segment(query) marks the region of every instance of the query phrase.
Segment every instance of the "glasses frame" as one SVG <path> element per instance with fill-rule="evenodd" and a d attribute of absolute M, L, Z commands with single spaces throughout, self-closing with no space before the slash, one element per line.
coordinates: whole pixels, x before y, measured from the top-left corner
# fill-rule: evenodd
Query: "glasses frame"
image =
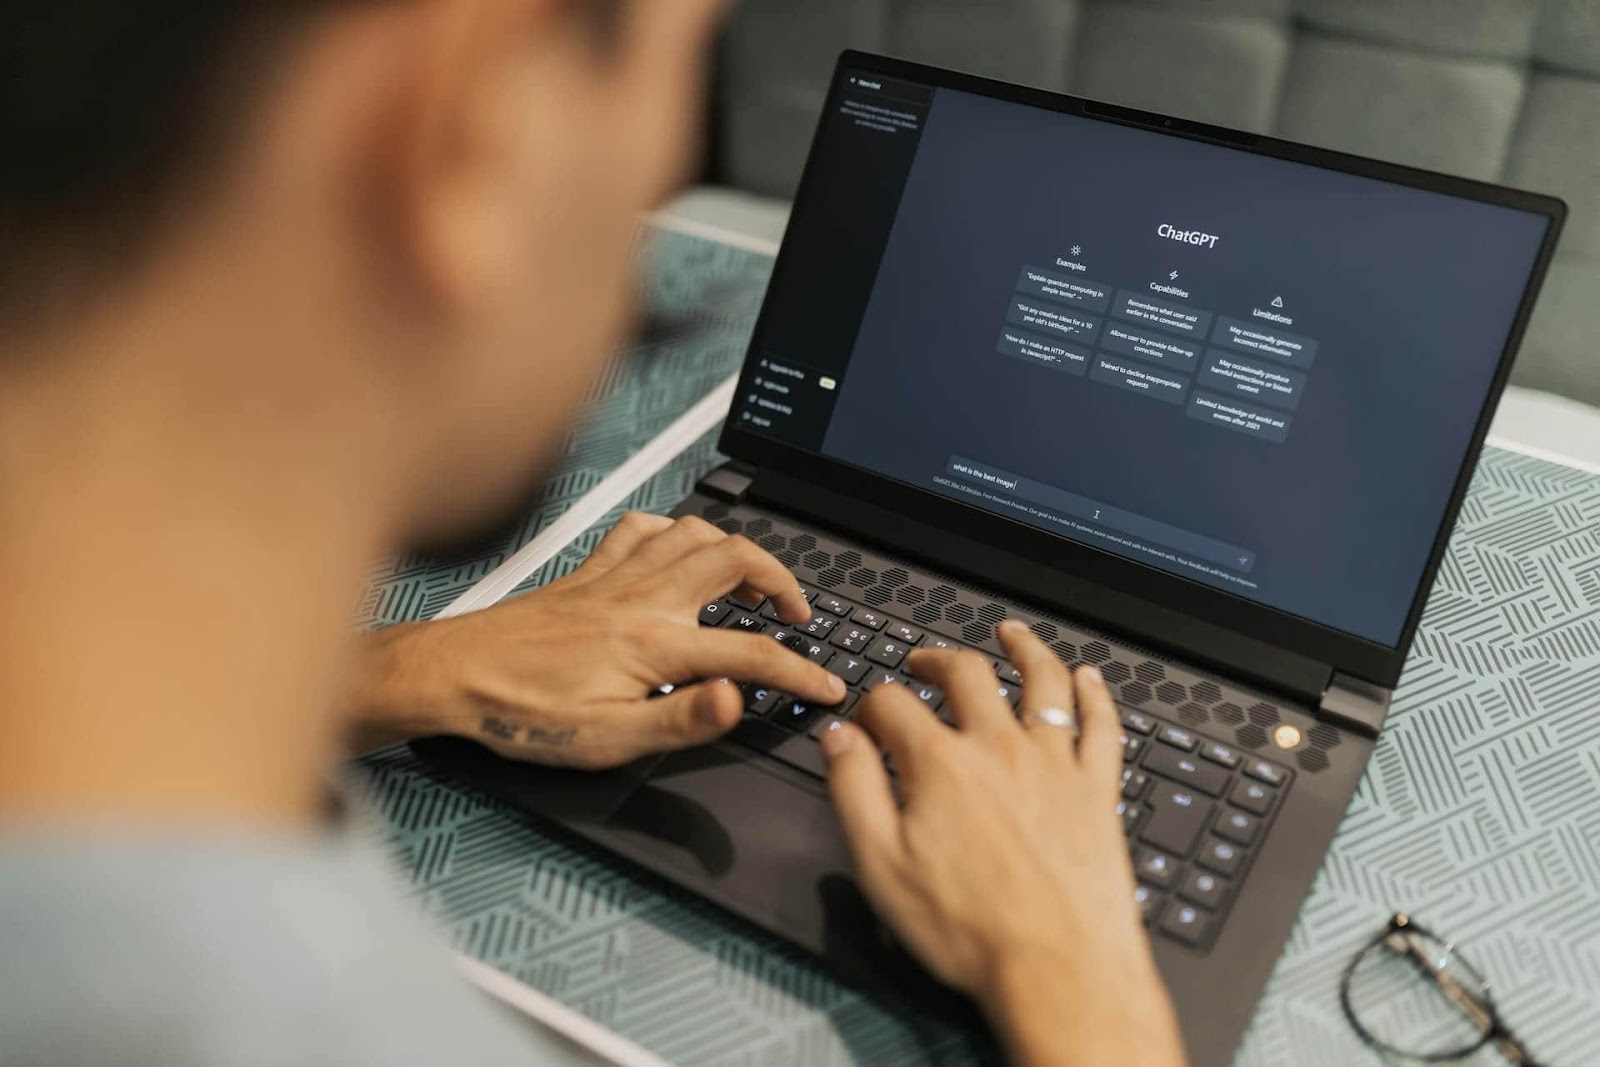
<path fill-rule="evenodd" d="M 1340 981 L 1340 1004 L 1349 1024 L 1367 1045 L 1386 1054 L 1415 1062 L 1444 1063 L 1463 1060 L 1491 1043 L 1513 1067 L 1540 1067 L 1539 1063 L 1505 1024 L 1491 995 L 1488 984 L 1476 967 L 1462 957 L 1457 957 L 1482 982 L 1479 989 L 1470 989 L 1444 970 L 1423 947 L 1422 938 L 1444 944 L 1450 955 L 1456 955 L 1455 945 L 1417 924 L 1405 912 L 1397 912 L 1386 927 L 1362 948 L 1345 967 Z M 1350 991 L 1353 978 L 1360 964 L 1380 949 L 1390 951 L 1406 959 L 1478 1028 L 1481 1034 L 1478 1040 L 1459 1049 L 1433 1053 L 1420 1053 L 1395 1046 L 1378 1038 L 1362 1024 L 1352 1004 Z"/>

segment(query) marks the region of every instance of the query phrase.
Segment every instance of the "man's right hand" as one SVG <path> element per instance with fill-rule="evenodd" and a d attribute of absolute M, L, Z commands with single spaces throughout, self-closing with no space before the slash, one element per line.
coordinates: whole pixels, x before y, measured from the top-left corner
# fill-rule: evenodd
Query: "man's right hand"
<path fill-rule="evenodd" d="M 864 891 L 902 940 L 945 982 L 975 997 L 1020 1064 L 1173 1065 L 1184 1061 L 1176 1020 L 1154 964 L 1133 897 L 1134 879 L 1116 808 L 1120 789 L 1122 728 L 1108 688 L 1093 667 L 1073 674 L 1023 625 L 1013 622 L 1000 627 L 1000 640 L 1024 678 L 1021 722 L 1001 696 L 990 665 L 974 653 L 914 652 L 912 671 L 943 690 L 958 727 L 951 730 L 902 686 L 881 686 L 865 701 L 854 725 L 846 725 L 824 737 L 834 796 Z M 1082 734 L 1038 719 L 1045 707 L 1076 713 Z M 897 804 L 879 750 L 886 750 L 898 774 L 903 804 Z"/>

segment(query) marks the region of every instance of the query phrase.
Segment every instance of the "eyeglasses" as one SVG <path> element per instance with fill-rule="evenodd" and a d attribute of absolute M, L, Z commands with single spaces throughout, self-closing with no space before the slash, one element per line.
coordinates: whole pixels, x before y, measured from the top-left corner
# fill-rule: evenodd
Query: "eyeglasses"
<path fill-rule="evenodd" d="M 1346 967 L 1341 984 L 1341 1005 L 1352 1027 L 1367 1044 L 1388 1054 L 1416 1061 L 1436 1063 L 1460 1060 L 1491 1044 L 1516 1067 L 1540 1067 L 1525 1045 L 1505 1026 L 1491 997 L 1488 981 L 1448 943 L 1414 923 L 1406 913 L 1397 913 L 1388 924 Z"/>

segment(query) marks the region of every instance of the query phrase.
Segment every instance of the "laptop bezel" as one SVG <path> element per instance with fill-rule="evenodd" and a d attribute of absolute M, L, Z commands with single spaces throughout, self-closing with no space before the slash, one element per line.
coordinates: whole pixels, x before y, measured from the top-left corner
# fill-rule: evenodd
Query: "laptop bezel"
<path fill-rule="evenodd" d="M 823 123 L 835 108 L 845 70 L 861 71 L 1121 125 L 1459 197 L 1545 216 L 1548 226 L 1484 404 L 1464 454 L 1397 645 L 1390 647 L 1059 536 L 824 455 L 743 430 L 732 419 L 724 425 L 718 449 L 743 464 L 826 486 L 832 493 L 871 500 L 904 516 L 907 522 L 930 524 L 1029 559 L 1074 578 L 1086 579 L 1324 664 L 1330 668 L 1390 689 L 1398 680 L 1542 284 L 1566 216 L 1566 205 L 1557 198 L 1351 155 L 877 55 L 847 50 L 839 57 L 796 195 L 789 228 L 803 227 Z M 784 283 L 789 240 L 779 251 L 743 368 L 737 395 L 748 393 L 774 292 Z M 974 560 L 964 569 L 981 577 L 982 560 Z"/>

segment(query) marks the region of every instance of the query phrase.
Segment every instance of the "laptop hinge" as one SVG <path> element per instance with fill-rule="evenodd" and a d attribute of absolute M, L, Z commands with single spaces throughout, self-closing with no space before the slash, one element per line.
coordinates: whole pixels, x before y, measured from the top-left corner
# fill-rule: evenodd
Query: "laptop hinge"
<path fill-rule="evenodd" d="M 741 464 L 730 462 L 710 471 L 697 483 L 696 491 L 702 495 L 728 503 L 739 503 L 743 501 L 753 483 L 753 471 Z"/>
<path fill-rule="evenodd" d="M 1336 671 L 1321 699 L 1318 715 L 1322 720 L 1375 739 L 1379 734 L 1389 709 L 1392 698 L 1392 691 Z"/>

